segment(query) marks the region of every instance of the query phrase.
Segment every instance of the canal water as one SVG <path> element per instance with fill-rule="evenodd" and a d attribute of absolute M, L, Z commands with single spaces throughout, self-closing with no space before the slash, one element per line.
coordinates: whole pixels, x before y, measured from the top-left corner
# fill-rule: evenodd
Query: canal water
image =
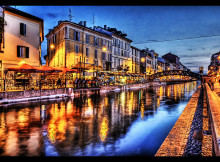
<path fill-rule="evenodd" d="M 76 98 L 71 98 L 35 101 L 26 103 L 12 104 L 5 105 L 0 107 L 0 156 L 154 156 L 162 143 L 172 128 L 194 92 L 200 83 L 195 81 L 193 82 L 140 89 L 127 90 L 119 92 L 114 92 L 103 94 L 94 94 L 88 97 L 84 96 Z"/>

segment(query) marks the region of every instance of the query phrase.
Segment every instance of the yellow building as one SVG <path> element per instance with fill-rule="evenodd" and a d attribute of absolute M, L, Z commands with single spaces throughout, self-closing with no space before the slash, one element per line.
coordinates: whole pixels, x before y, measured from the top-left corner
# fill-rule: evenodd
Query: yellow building
<path fill-rule="evenodd" d="M 59 21 L 57 26 L 52 29 L 48 31 L 50 32 L 46 35 L 47 41 L 47 50 L 48 52 L 45 58 L 47 66 L 58 67 L 77 68 L 83 71 L 82 75 L 89 77 L 96 76 L 97 68 L 104 70 L 108 69 L 106 61 L 107 62 L 111 61 L 112 57 L 111 50 L 112 44 L 112 37 L 107 34 L 99 32 L 93 28 L 86 27 L 86 21 L 82 21 L 78 24 L 73 22 L 67 21 Z M 91 70 L 85 72 L 84 67 L 86 68 L 88 65 L 92 66 Z"/>
<path fill-rule="evenodd" d="M 41 44 L 44 39 L 44 28 L 43 30 L 44 22 L 42 19 L 11 7 L 6 6 L 4 7 L 0 7 L 0 17 L 4 24 L 3 23 L 4 30 L 0 38 L 0 64 L 1 70 L 0 68 L 1 74 L 0 76 L 2 79 L 4 70 L 10 67 L 14 67 L 18 66 L 21 61 L 25 61 L 26 63 L 31 65 L 37 67 L 41 66 Z"/>

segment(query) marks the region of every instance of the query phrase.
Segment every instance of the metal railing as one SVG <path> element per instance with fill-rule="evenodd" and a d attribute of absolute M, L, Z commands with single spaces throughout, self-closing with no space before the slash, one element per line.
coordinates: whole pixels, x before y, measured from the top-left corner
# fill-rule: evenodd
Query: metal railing
<path fill-rule="evenodd" d="M 100 81 L 98 80 L 79 80 L 76 84 L 74 80 L 69 80 L 61 79 L 61 81 L 59 84 L 58 80 L 54 79 L 46 79 L 42 80 L 38 79 L 31 80 L 27 79 L 22 79 L 18 80 L 14 79 L 0 79 L 0 92 L 15 91 L 33 90 L 46 89 L 68 88 L 76 88 L 74 89 L 81 88 L 96 88 L 101 86 L 102 85 Z"/>

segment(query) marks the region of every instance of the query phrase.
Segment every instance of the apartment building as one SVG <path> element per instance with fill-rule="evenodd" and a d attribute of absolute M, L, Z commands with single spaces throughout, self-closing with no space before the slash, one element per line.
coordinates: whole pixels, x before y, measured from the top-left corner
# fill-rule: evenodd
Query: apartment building
<path fill-rule="evenodd" d="M 165 60 L 166 64 L 166 65 L 165 69 L 170 70 L 183 70 L 185 71 L 190 70 L 188 69 L 180 62 L 180 58 L 176 55 L 171 53 L 168 53 L 164 55 L 161 57 Z"/>
<path fill-rule="evenodd" d="M 130 49 L 132 40 L 126 38 L 127 34 L 123 33 L 115 28 L 111 28 L 106 26 L 108 25 L 104 25 L 104 30 L 105 30 L 112 33 L 112 53 L 111 70 L 114 71 L 124 71 L 131 72 L 132 65 L 131 56 L 130 52 L 131 53 Z"/>
<path fill-rule="evenodd" d="M 5 29 L 0 32 L 0 69 L 1 75 L 0 73 L 0 78 L 2 78 L 4 69 L 6 69 L 10 67 L 14 67 L 18 66 L 20 62 L 25 62 L 33 66 L 37 67 L 41 66 L 41 44 L 44 39 L 44 23 L 43 19 L 37 17 L 32 15 L 8 6 L 0 7 L 0 11 L 1 29 Z"/>
<path fill-rule="evenodd" d="M 46 35 L 47 41 L 47 50 L 48 52 L 46 57 L 46 65 L 54 67 L 62 67 L 83 69 L 83 76 L 96 76 L 96 73 L 94 74 L 95 69 L 99 68 L 104 69 L 108 68 L 106 62 L 113 60 L 112 59 L 112 38 L 109 34 L 111 33 L 105 33 L 97 31 L 95 28 L 87 27 L 86 25 L 86 21 L 80 21 L 78 24 L 73 22 L 67 21 L 59 21 L 57 26 L 52 29 L 48 31 L 50 32 Z M 88 65 L 93 67 L 93 71 L 91 70 L 86 72 L 85 69 Z"/>
<path fill-rule="evenodd" d="M 158 72 L 162 72 L 165 71 L 165 60 L 163 58 L 159 57 L 158 58 Z"/>
<path fill-rule="evenodd" d="M 131 46 L 131 56 L 132 62 L 132 66 L 131 70 L 132 68 L 131 72 L 134 73 L 140 73 L 140 52 L 141 50 L 133 46 Z"/>
<path fill-rule="evenodd" d="M 211 56 L 210 66 L 209 64 L 208 69 L 208 74 L 213 75 L 211 74 L 215 74 L 219 75 L 220 73 L 220 52 L 218 52 L 214 54 Z"/>

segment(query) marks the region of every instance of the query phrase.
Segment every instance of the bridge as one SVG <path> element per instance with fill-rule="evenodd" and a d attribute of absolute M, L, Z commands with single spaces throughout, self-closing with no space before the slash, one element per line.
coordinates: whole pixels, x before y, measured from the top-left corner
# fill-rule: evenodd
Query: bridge
<path fill-rule="evenodd" d="M 199 80 L 201 79 L 201 75 L 200 74 L 189 71 L 175 70 L 168 70 L 166 71 L 160 72 L 153 74 L 149 76 L 149 81 L 153 81 L 154 79 L 159 78 L 164 76 L 179 75 L 184 76 L 188 76 L 196 79 Z"/>

